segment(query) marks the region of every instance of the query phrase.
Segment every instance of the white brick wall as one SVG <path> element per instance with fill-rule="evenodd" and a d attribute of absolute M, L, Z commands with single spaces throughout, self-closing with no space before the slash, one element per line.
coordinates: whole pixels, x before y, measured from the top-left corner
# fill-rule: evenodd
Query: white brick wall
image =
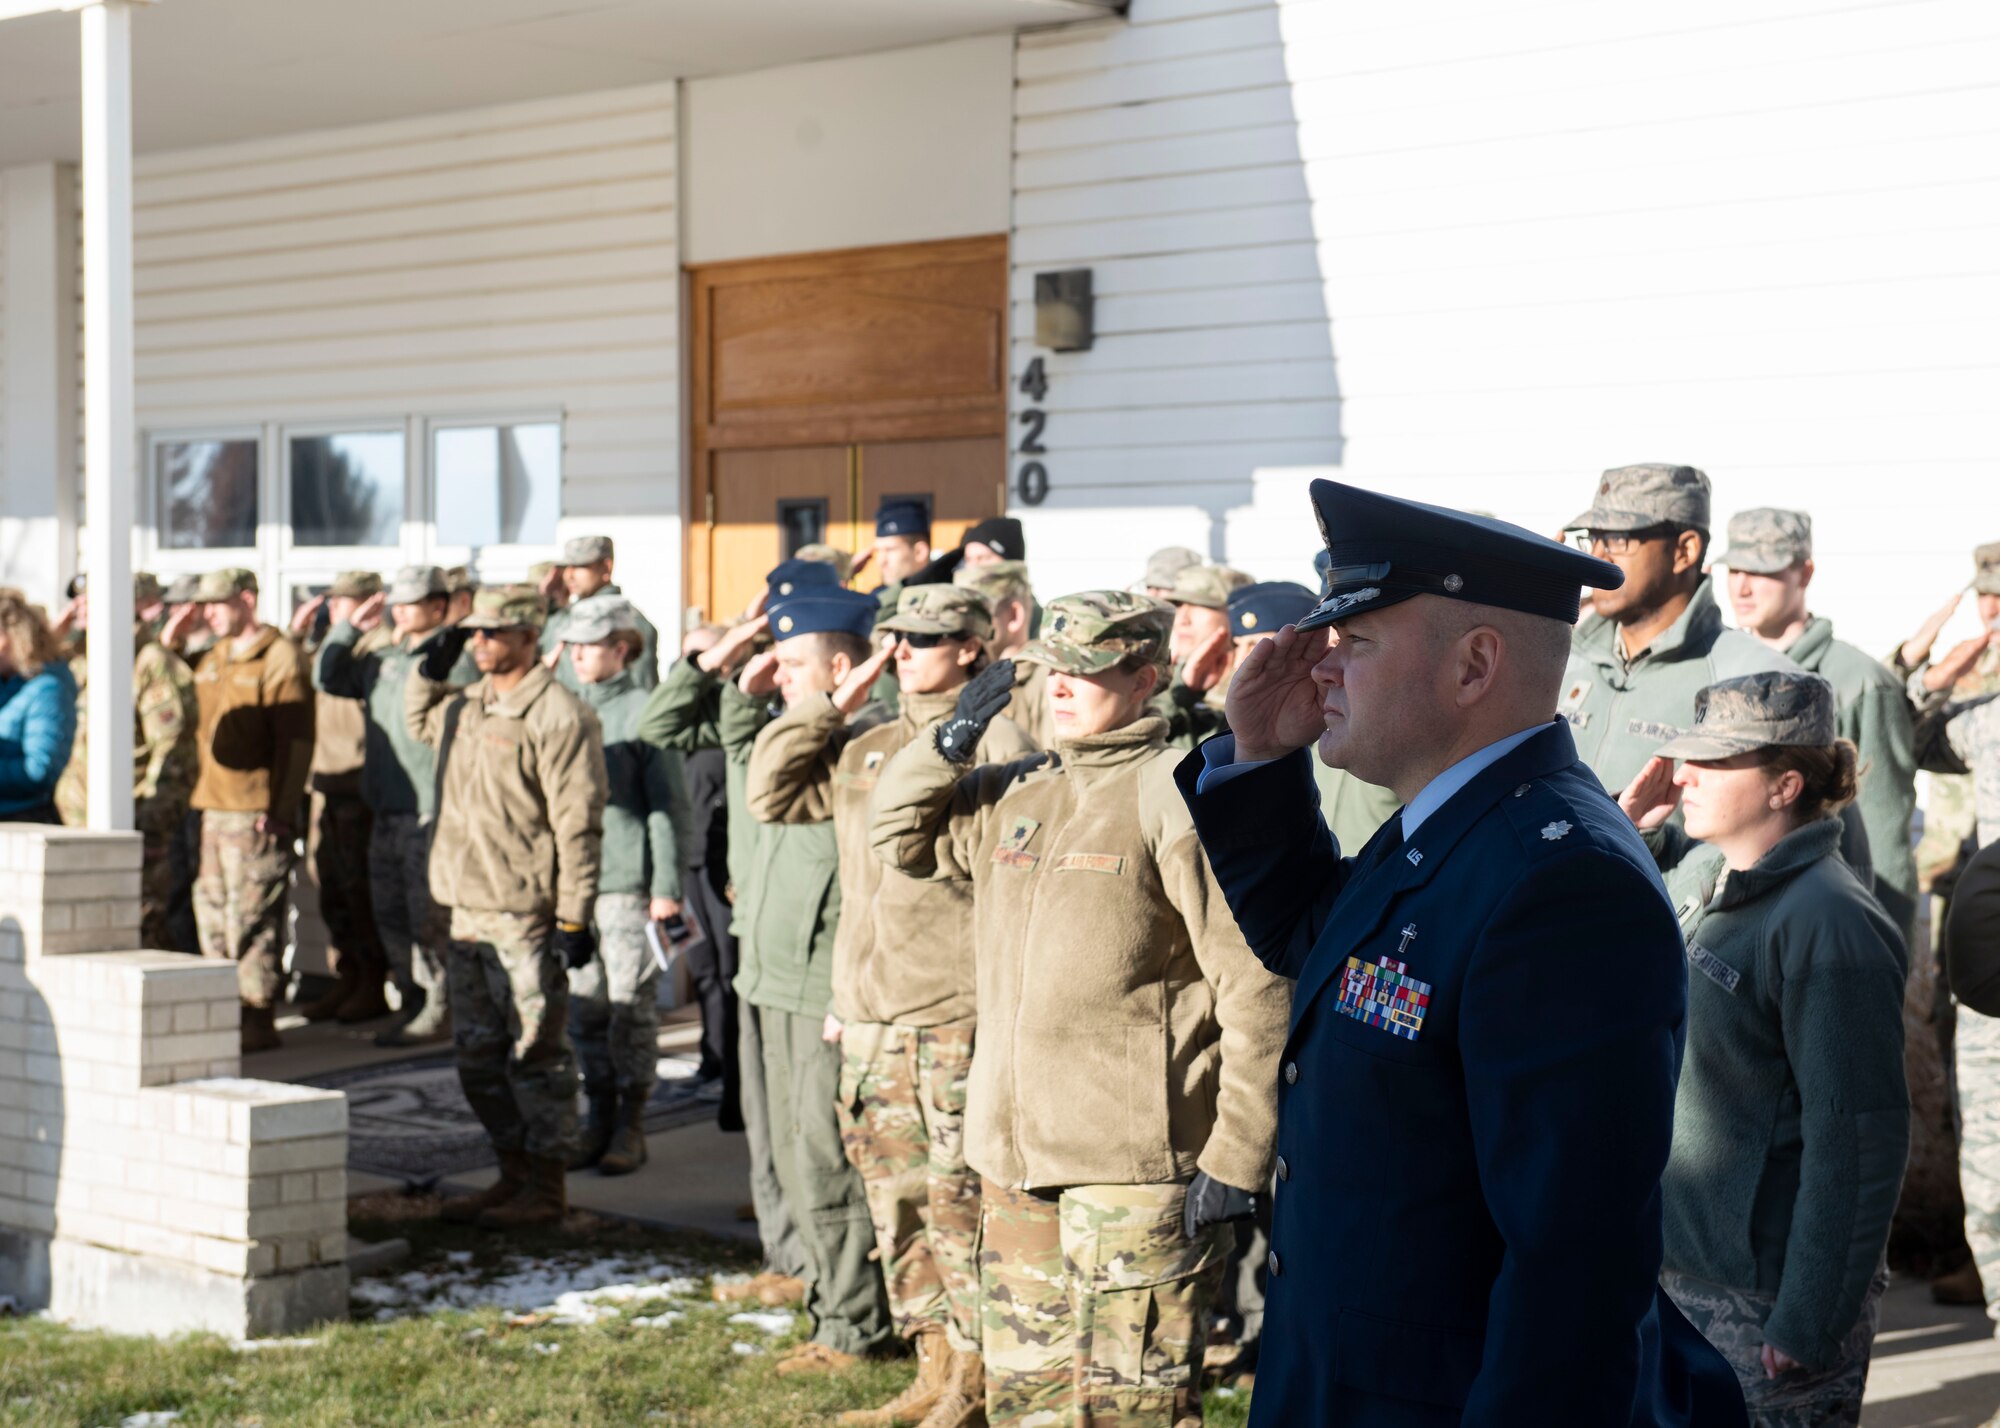
<path fill-rule="evenodd" d="M 175 953 L 125 950 L 137 944 L 139 839 L 134 836 L 0 824 L 0 1227 L 142 1260 L 148 1273 L 182 1271 L 202 1279 L 200 1302 L 213 1308 L 213 1276 L 242 1281 L 245 1304 L 252 1279 L 321 1276 L 297 1302 L 328 1302 L 324 1272 L 344 1272 L 347 1106 L 341 1093 L 237 1078 L 240 1003 L 234 966 Z M 57 1277 L 51 1310 L 87 1322 L 112 1322 L 115 1305 L 60 1301 L 65 1281 Z M 240 1329 L 208 1320 L 177 1326 Z M 106 1284 L 101 1270 L 75 1284 Z M 287 1327 L 263 1313 L 262 1327 Z"/>

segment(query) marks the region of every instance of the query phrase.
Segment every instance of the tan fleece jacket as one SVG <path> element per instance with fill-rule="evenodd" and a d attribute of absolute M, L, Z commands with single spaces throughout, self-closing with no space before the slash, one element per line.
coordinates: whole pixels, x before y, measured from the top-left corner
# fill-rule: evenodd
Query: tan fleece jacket
<path fill-rule="evenodd" d="M 972 882 L 980 1032 L 968 1091 L 967 1160 L 979 1172 L 1016 1188 L 1184 1182 L 1199 1169 L 1230 1185 L 1255 1190 L 1268 1184 L 1276 1123 L 1276 1072 L 1289 1014 L 1289 985 L 1266 971 L 1249 951 L 1218 888 L 1171 775 L 1179 756 L 1163 743 L 1164 721 L 1146 717 L 1121 730 L 1059 744 L 1056 761 L 979 767 L 965 774 L 938 756 L 928 738 L 915 738 L 888 764 L 874 793 L 873 847 L 888 864 L 908 874 Z"/>
<path fill-rule="evenodd" d="M 600 726 L 594 713 L 537 665 L 504 698 L 496 693 L 489 676 L 461 689 L 411 673 L 404 694 L 409 735 L 439 752 L 441 788 L 428 874 L 432 896 L 439 905 L 471 910 L 551 914 L 561 922 L 588 924 L 597 894 L 607 779 Z"/>
<path fill-rule="evenodd" d="M 218 641 L 201 656 L 193 674 L 198 713 L 199 774 L 190 801 L 193 809 L 266 813 L 287 824 L 299 817 L 314 749 L 314 697 L 299 647 L 274 627 L 267 626 L 239 653 L 233 640 Z"/>

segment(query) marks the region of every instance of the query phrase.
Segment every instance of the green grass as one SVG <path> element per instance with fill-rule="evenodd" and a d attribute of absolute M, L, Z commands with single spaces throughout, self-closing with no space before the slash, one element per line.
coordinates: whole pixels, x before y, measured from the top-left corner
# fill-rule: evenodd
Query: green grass
<path fill-rule="evenodd" d="M 644 1302 L 600 1323 L 579 1327 L 511 1323 L 503 1310 L 456 1311 L 378 1323 L 368 1319 L 314 1329 L 315 1346 L 242 1353 L 212 1335 L 159 1341 L 69 1330 L 43 1321 L 0 1321 L 0 1425 L 97 1428 L 140 1413 L 179 1410 L 174 1428 L 383 1425 L 646 1425 L 760 1428 L 825 1423 L 833 1412 L 885 1402 L 914 1371 L 908 1361 L 867 1365 L 841 1378 L 776 1378 L 770 1367 L 801 1336 L 802 1319 L 783 1337 L 726 1321 L 730 1310 L 701 1300 Z M 353 1228 L 365 1240 L 400 1235 L 412 1240 L 413 1256 L 400 1270 L 441 1267 L 449 1253 L 470 1251 L 481 1269 L 495 1269 L 508 1256 L 575 1253 L 652 1255 L 721 1272 L 754 1270 L 754 1252 L 742 1245 L 575 1215 L 561 1232 L 500 1238 L 408 1216 L 428 1208 L 421 1202 L 377 1201 L 358 1203 Z M 1219 1401 L 1211 1394 L 1210 1424 L 1238 1428 L 1247 1418 L 1248 1395 Z M 680 1307 L 687 1317 L 669 1328 L 639 1327 L 632 1320 Z M 755 1344 L 764 1352 L 745 1357 L 732 1345 Z"/>

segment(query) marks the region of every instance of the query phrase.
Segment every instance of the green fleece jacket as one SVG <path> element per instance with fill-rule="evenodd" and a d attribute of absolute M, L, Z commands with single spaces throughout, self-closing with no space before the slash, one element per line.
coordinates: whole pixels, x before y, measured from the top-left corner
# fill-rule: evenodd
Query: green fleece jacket
<path fill-rule="evenodd" d="M 725 775 L 727 860 L 735 890 L 730 931 L 743 936 L 743 898 L 739 881 L 748 868 L 755 825 L 745 812 L 745 781 L 751 745 L 771 716 L 767 705 L 739 694 L 732 683 L 701 669 L 692 658 L 675 662 L 662 682 L 650 694 L 635 731 L 635 737 L 656 747 L 688 753 L 700 748 L 721 747 L 725 754 Z"/>
<path fill-rule="evenodd" d="M 1837 733 L 1856 744 L 1862 771 L 1855 807 L 1866 833 L 1876 895 L 1906 934 L 1914 919 L 1917 878 L 1911 831 L 1915 799 L 1916 762 L 1912 712 L 1904 685 L 1888 668 L 1853 646 L 1834 638 L 1831 620 L 1816 616 L 1782 653 L 1805 669 L 1821 674 L 1832 685 L 1837 703 Z"/>
<path fill-rule="evenodd" d="M 375 813 L 414 813 L 427 822 L 434 817 L 436 800 L 436 753 L 409 733 L 404 714 L 405 687 L 409 677 L 442 630 L 432 632 L 408 646 L 378 640 L 364 641 L 364 633 L 343 620 L 332 627 L 313 660 L 314 686 L 322 692 L 362 702 L 366 715 L 364 756 L 359 790 L 366 806 Z M 477 670 L 463 654 L 445 683 L 461 688 L 480 678 Z"/>
<path fill-rule="evenodd" d="M 599 887 L 600 894 L 633 894 L 678 899 L 682 896 L 680 850 L 691 837 L 692 813 L 687 799 L 680 752 L 644 742 L 635 734 L 649 697 L 629 669 L 610 680 L 578 684 L 577 695 L 597 713 L 602 728 L 608 787 Z"/>
<path fill-rule="evenodd" d="M 1867 1285 L 1882 1259 L 1908 1153 L 1910 1113 L 1904 1073 L 1903 986 L 1907 967 L 1900 932 L 1837 854 L 1842 824 L 1828 817 L 1791 832 L 1750 869 L 1725 874 L 1719 853 L 1671 826 L 1648 835 L 1681 919 L 1690 963 L 1687 1042 L 1676 1102 L 1674 1139 L 1663 1184 L 1666 1268 L 1716 1284 L 1776 1296 L 1764 1338 L 1810 1369 L 1830 1367 L 1859 1315 Z"/>

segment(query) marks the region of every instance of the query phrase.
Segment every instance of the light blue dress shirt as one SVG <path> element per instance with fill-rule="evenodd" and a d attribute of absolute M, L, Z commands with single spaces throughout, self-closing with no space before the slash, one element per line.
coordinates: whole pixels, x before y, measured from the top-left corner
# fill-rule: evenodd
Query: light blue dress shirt
<path fill-rule="evenodd" d="M 1485 746 L 1436 775 L 1401 812 L 1402 835 L 1405 840 L 1414 835 L 1423 822 L 1484 770 L 1548 726 L 1540 723 Z M 1197 781 L 1197 795 L 1206 792 L 1212 785 L 1269 762 L 1234 763 L 1234 734 L 1223 734 L 1201 745 L 1205 766 Z"/>

